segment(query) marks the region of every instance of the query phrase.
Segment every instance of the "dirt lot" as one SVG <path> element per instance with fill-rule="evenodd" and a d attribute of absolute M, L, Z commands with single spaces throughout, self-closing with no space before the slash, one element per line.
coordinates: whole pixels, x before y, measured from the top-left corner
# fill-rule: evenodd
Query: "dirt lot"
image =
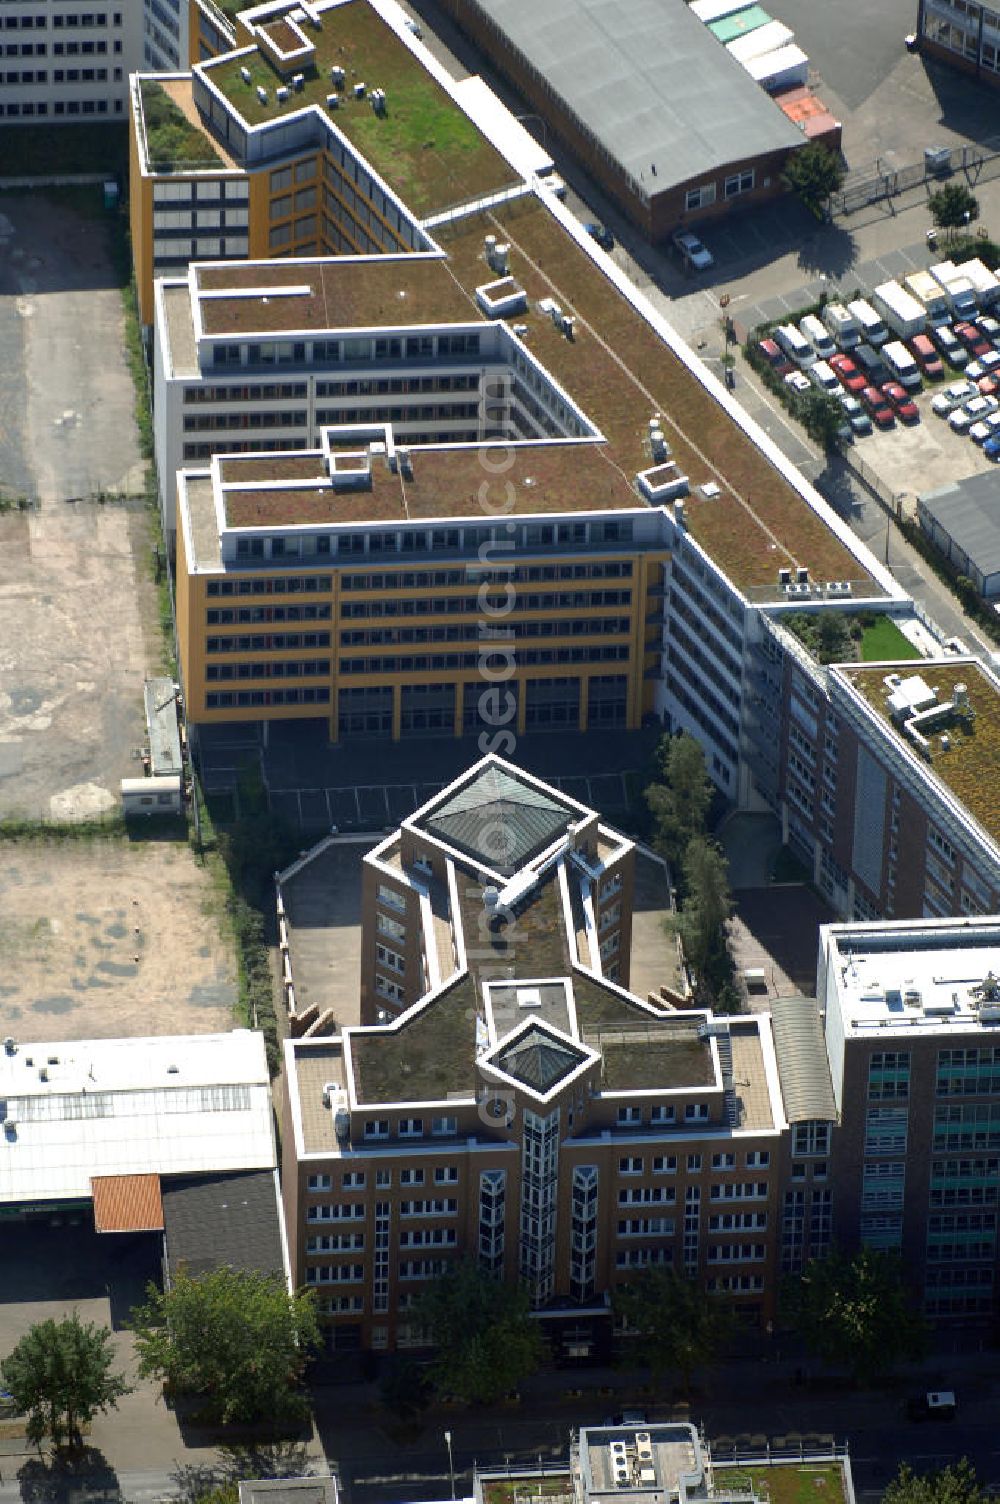
<path fill-rule="evenodd" d="M 155 590 L 148 573 L 149 532 L 144 510 L 87 503 L 0 514 L 0 817 L 16 814 L 35 820 L 84 818 L 117 806 L 119 780 L 139 771 L 132 752 L 143 743 L 142 681 L 147 670 L 159 671 L 160 651 L 155 613 Z"/>
<path fill-rule="evenodd" d="M 195 864 L 188 847 L 164 842 L 115 840 L 91 842 L 9 842 L 0 847 L 0 1033 L 34 1041 L 224 1030 L 233 1027 L 232 1006 L 236 995 L 233 958 L 220 939 L 209 878 Z"/>
<path fill-rule="evenodd" d="M 37 510 L 0 512 L 0 818 L 14 814 L 33 820 L 83 818 L 117 806 L 119 779 L 138 770 L 131 753 L 145 739 L 141 696 L 144 673 L 161 670 L 155 592 L 148 573 L 150 538 L 142 503 L 101 506 L 89 499 L 98 490 L 142 494 L 144 473 L 133 414 L 134 394 L 125 356 L 120 276 L 96 188 L 90 195 L 4 195 L 0 207 L 0 495 L 35 499 Z"/>

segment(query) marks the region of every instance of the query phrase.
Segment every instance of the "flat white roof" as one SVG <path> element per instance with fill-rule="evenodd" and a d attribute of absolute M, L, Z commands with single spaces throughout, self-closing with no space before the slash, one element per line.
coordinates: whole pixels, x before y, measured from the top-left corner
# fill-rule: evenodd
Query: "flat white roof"
<path fill-rule="evenodd" d="M 182 1174 L 273 1168 L 276 1162 L 267 1064 L 263 1036 L 246 1029 L 223 1034 L 84 1041 L 0 1046 L 0 1203 L 89 1197 L 91 1176 L 147 1173 Z"/>
<path fill-rule="evenodd" d="M 844 1036 L 857 1038 L 892 1031 L 901 1033 L 952 1032 L 994 1028 L 1000 1044 L 1000 922 L 986 918 L 981 921 L 912 922 L 823 927 L 828 941 L 828 976 L 833 982 L 832 994 L 842 1016 Z"/>

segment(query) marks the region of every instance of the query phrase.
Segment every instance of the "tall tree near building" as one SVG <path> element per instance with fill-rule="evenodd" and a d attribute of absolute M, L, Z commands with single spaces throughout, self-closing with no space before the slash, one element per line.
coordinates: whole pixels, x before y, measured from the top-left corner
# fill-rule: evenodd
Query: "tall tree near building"
<path fill-rule="evenodd" d="M 842 186 L 846 170 L 842 157 L 819 142 L 813 142 L 792 153 L 787 162 L 783 176 L 785 183 L 798 195 L 809 210 L 818 218 L 822 217 L 829 199 Z"/>
<path fill-rule="evenodd" d="M 729 1309 L 697 1280 L 691 1279 L 669 1267 L 655 1267 L 644 1271 L 633 1279 L 616 1287 L 613 1293 L 614 1314 L 627 1322 L 627 1331 L 635 1336 L 629 1351 L 630 1358 L 649 1368 L 655 1383 L 676 1374 L 684 1391 L 689 1390 L 696 1368 L 710 1367 L 731 1320 Z"/>
<path fill-rule="evenodd" d="M 429 1372 L 435 1389 L 469 1403 L 488 1403 L 513 1389 L 540 1365 L 542 1346 L 538 1323 L 531 1318 L 529 1296 L 525 1288 L 491 1279 L 473 1259 L 464 1259 L 428 1286 L 415 1305 L 414 1320 L 426 1330 L 437 1352 Z"/>
<path fill-rule="evenodd" d="M 917 1474 L 906 1462 L 901 1464 L 896 1475 L 888 1485 L 883 1495 L 882 1504 L 986 1504 L 987 1496 L 979 1482 L 975 1469 L 966 1457 L 937 1471 Z"/>
<path fill-rule="evenodd" d="M 706 771 L 704 754 L 698 742 L 686 732 L 678 736 L 664 737 L 657 752 L 661 777 L 646 788 L 646 800 L 655 822 L 655 841 L 657 848 L 672 866 L 678 867 L 691 837 L 704 835 L 712 794 L 712 786 Z"/>
<path fill-rule="evenodd" d="M 728 941 L 726 923 L 734 908 L 728 877 L 728 864 L 720 848 L 703 835 L 688 841 L 683 862 L 684 888 L 685 895 L 683 907 L 675 923 L 682 940 L 686 959 L 696 977 L 696 995 L 699 1002 L 718 1005 L 725 1011 L 734 1011 L 739 1002 L 734 983 L 734 967 Z"/>
<path fill-rule="evenodd" d="M 141 1376 L 162 1379 L 174 1392 L 198 1398 L 207 1414 L 221 1422 L 293 1421 L 306 1414 L 307 1404 L 299 1388 L 309 1356 L 321 1343 L 313 1291 L 300 1291 L 290 1296 L 280 1278 L 255 1272 L 220 1268 L 194 1278 L 180 1272 L 166 1293 L 150 1284 L 146 1304 L 131 1311 Z"/>
<path fill-rule="evenodd" d="M 55 1446 L 82 1447 L 83 1432 L 97 1413 L 116 1407 L 118 1400 L 132 1391 L 130 1385 L 113 1369 L 115 1358 L 110 1331 L 91 1323 L 83 1324 L 76 1313 L 61 1321 L 50 1319 L 33 1325 L 0 1365 L 0 1376 L 18 1411 L 27 1416 L 27 1438 L 38 1447 L 47 1436 Z"/>
<path fill-rule="evenodd" d="M 887 1374 L 898 1360 L 918 1358 L 923 1351 L 925 1332 L 924 1320 L 912 1305 L 901 1259 L 895 1254 L 865 1248 L 851 1258 L 837 1252 L 822 1260 L 812 1261 L 785 1288 L 782 1314 L 787 1324 L 797 1331 L 811 1351 L 829 1366 L 846 1367 L 858 1382 L 870 1382 Z"/>

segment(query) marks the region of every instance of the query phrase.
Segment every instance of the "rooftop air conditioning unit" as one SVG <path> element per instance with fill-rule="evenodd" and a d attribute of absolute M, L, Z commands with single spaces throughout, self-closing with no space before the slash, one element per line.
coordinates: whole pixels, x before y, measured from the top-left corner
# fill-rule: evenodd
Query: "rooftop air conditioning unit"
<path fill-rule="evenodd" d="M 798 583 L 801 584 L 807 583 L 809 578 L 809 572 L 807 567 L 798 567 L 796 571 L 796 578 Z"/>
<path fill-rule="evenodd" d="M 353 87 L 353 94 L 356 99 L 361 99 L 365 97 L 366 91 L 366 84 L 363 82 L 358 82 Z"/>
<path fill-rule="evenodd" d="M 290 96 L 290 89 L 286 86 L 280 86 L 275 89 L 276 100 L 281 103 L 287 100 Z"/>
<path fill-rule="evenodd" d="M 331 93 L 326 96 L 327 109 L 335 110 L 339 107 L 340 97 L 337 93 Z"/>
<path fill-rule="evenodd" d="M 293 75 L 292 79 L 292 83 L 297 92 L 303 88 L 305 79 L 304 74 L 300 72 Z"/>
<path fill-rule="evenodd" d="M 249 84 L 252 80 L 252 76 L 249 68 L 242 66 L 240 70 L 241 77 L 245 83 Z"/>
<path fill-rule="evenodd" d="M 790 568 L 780 568 L 778 572 L 778 580 L 779 586 L 786 587 L 791 584 L 791 572 Z"/>
<path fill-rule="evenodd" d="M 267 90 L 262 86 L 258 85 L 256 90 L 258 99 L 261 104 L 266 103 L 268 98 Z"/>
<path fill-rule="evenodd" d="M 3 1041 L 4 1052 L 9 1056 L 13 1056 L 16 1052 L 16 1040 L 11 1036 L 7 1036 Z"/>

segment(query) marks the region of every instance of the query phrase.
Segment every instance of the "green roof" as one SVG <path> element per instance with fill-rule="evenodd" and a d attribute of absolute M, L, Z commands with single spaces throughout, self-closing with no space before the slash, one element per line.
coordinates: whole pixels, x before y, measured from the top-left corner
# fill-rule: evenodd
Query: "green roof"
<path fill-rule="evenodd" d="M 536 854 L 555 842 L 566 829 L 571 814 L 566 807 L 542 790 L 497 767 L 488 767 L 432 812 L 422 823 L 426 831 L 490 869 L 508 875 L 517 871 Z"/>

